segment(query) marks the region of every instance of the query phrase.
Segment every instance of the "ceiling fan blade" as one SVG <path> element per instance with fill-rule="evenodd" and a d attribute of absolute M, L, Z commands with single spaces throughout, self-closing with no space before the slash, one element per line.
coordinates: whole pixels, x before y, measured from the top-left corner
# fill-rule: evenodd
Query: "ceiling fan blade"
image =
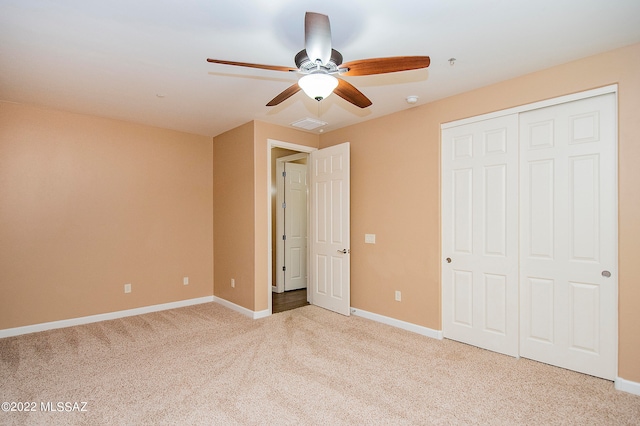
<path fill-rule="evenodd" d="M 219 60 L 208 58 L 207 61 L 211 63 L 215 63 L 229 65 L 246 67 L 262 69 L 278 71 L 289 72 L 297 72 L 299 69 L 282 66 L 274 66 L 270 65 L 258 64 L 239 62 Z"/>
<path fill-rule="evenodd" d="M 349 102 L 361 108 L 365 108 L 372 105 L 372 102 L 362 93 L 350 83 L 342 79 L 338 79 L 338 86 L 334 89 L 334 93 Z"/>
<path fill-rule="evenodd" d="M 327 64 L 331 57 L 332 50 L 331 41 L 331 31 L 329 19 L 327 15 L 320 14 L 312 12 L 306 12 L 305 17 L 305 48 L 308 58 L 314 63 L 319 59 L 323 65 Z"/>
<path fill-rule="evenodd" d="M 429 56 L 401 56 L 397 57 L 366 59 L 353 61 L 343 64 L 340 69 L 349 69 L 345 72 L 341 72 L 340 75 L 351 76 L 361 76 L 397 72 L 425 68 L 430 65 L 430 60 Z"/>
<path fill-rule="evenodd" d="M 275 106 L 279 104 L 293 95 L 300 91 L 301 89 L 297 82 L 289 87 L 279 94 L 269 102 L 266 106 Z"/>

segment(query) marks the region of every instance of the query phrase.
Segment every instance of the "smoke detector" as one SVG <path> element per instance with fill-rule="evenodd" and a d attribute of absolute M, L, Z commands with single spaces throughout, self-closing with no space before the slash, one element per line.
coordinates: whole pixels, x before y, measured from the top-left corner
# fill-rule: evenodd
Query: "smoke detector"
<path fill-rule="evenodd" d="M 414 104 L 418 102 L 419 97 L 415 95 L 411 95 L 406 97 L 406 102 L 409 104 Z"/>

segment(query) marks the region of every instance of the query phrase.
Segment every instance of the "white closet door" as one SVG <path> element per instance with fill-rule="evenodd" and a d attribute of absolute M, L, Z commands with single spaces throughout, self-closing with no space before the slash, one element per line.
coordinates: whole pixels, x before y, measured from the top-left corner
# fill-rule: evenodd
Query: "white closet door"
<path fill-rule="evenodd" d="M 442 269 L 443 333 L 445 337 L 513 356 L 518 356 L 518 192 L 518 118 L 515 114 L 447 129 L 442 132 L 442 252 L 445 259 Z"/>
<path fill-rule="evenodd" d="M 612 380 L 616 375 L 617 335 L 617 181 L 615 95 L 609 94 L 523 113 L 520 117 L 520 214 L 520 253 L 521 317 L 520 356 Z"/>

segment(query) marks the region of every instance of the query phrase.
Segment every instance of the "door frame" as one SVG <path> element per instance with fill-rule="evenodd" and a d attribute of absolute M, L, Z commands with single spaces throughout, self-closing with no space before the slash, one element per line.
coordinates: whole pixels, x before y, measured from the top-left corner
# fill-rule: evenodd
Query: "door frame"
<path fill-rule="evenodd" d="M 276 158 L 276 236 L 284 234 L 284 216 L 280 207 L 284 201 L 283 197 L 286 190 L 285 184 L 285 180 L 281 179 L 280 178 L 285 167 L 285 163 L 292 162 L 303 159 L 308 158 L 309 154 L 307 153 L 299 153 Z M 276 238 L 276 270 L 280 271 L 284 265 L 283 245 L 284 243 L 281 238 Z M 277 279 L 274 286 L 272 282 L 272 290 L 277 293 L 281 293 L 285 291 L 285 283 L 280 284 Z M 309 214 L 308 209 L 308 200 L 307 203 L 307 218 Z"/>
<path fill-rule="evenodd" d="M 272 159 L 271 154 L 273 148 L 283 148 L 308 154 L 314 151 L 318 150 L 318 148 L 272 139 L 267 139 L 267 188 L 266 186 L 267 195 L 268 235 L 267 243 L 268 263 L 268 269 L 267 274 L 268 278 L 266 287 L 268 304 L 268 316 L 272 315 L 273 262 L 272 243 L 273 243 L 272 210 L 271 186 L 272 166 Z M 307 247 L 307 265 L 308 263 L 308 249 Z"/>
<path fill-rule="evenodd" d="M 613 84 L 607 86 L 566 95 L 522 105 L 506 109 L 462 119 L 446 122 L 441 124 L 441 130 L 462 125 L 512 114 L 517 113 L 521 113 L 533 110 L 584 99 L 597 96 L 611 93 L 615 93 L 617 100 L 618 92 L 618 84 Z"/>
<path fill-rule="evenodd" d="M 618 103 L 618 84 L 613 84 L 598 88 L 536 102 L 502 110 L 463 119 L 442 123 L 440 127 L 440 151 L 441 155 L 440 164 L 440 179 L 442 184 L 442 175 L 444 158 L 442 155 L 443 150 L 442 146 L 443 142 L 442 135 L 443 130 L 463 125 L 505 116 L 512 114 L 518 114 L 534 110 L 558 105 L 571 102 L 607 94 L 615 94 L 616 117 L 618 113 L 617 107 Z M 444 233 L 442 222 L 442 213 L 444 193 L 440 187 L 440 209 L 441 213 L 440 222 L 440 247 L 441 269 L 440 273 L 441 317 L 441 323 L 444 327 L 444 305 L 445 301 L 442 297 L 442 288 L 445 260 L 443 257 L 444 253 L 443 240 Z M 618 302 L 614 313 L 615 319 L 616 348 L 615 365 L 616 375 L 618 370 L 618 362 L 617 355 L 619 347 L 619 342 L 617 336 L 619 329 L 618 313 L 619 301 L 619 281 L 617 281 L 615 291 Z M 617 120 L 614 124 L 616 137 L 616 144 L 619 144 L 619 132 Z M 619 189 L 617 172 L 615 178 L 617 188 Z M 616 223 L 616 232 L 619 238 L 619 232 L 618 223 Z M 618 160 L 616 157 L 616 169 L 619 173 Z M 616 145 L 616 155 L 618 155 L 618 148 Z M 518 346 L 518 357 L 520 350 Z M 618 201 L 616 194 L 616 202 Z"/>

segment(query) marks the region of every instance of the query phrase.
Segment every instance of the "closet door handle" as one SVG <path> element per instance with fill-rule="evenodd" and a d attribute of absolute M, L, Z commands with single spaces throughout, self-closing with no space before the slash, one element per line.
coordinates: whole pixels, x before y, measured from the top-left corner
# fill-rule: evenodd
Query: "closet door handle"
<path fill-rule="evenodd" d="M 446 257 L 446 262 L 449 263 L 453 262 L 452 261 L 452 259 L 448 257 L 447 259 Z"/>

